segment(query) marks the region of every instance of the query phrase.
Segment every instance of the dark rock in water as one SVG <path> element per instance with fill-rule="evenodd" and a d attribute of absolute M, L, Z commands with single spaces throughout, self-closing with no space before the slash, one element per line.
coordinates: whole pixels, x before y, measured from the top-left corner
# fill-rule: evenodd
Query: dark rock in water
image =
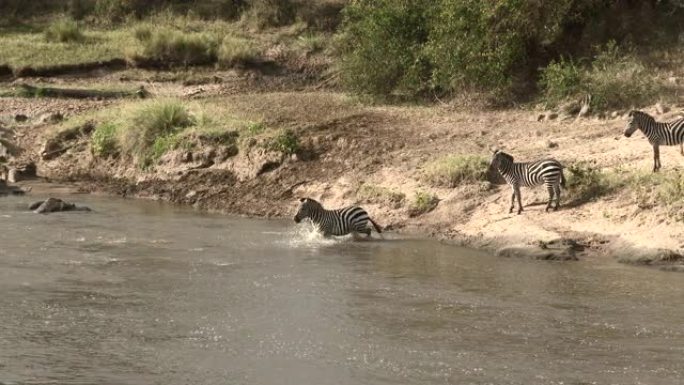
<path fill-rule="evenodd" d="M 32 210 L 36 213 L 42 213 L 46 214 L 51 212 L 68 211 L 91 211 L 90 208 L 83 206 L 76 206 L 75 204 L 66 202 L 60 199 L 54 198 L 49 198 L 43 201 L 38 201 L 33 203 L 29 206 L 29 210 Z"/>
<path fill-rule="evenodd" d="M 28 116 L 27 116 L 23 114 L 16 114 L 14 118 L 16 122 L 24 122 L 28 120 Z"/>
<path fill-rule="evenodd" d="M 5 195 L 11 194 L 12 195 L 22 195 L 26 192 L 25 191 L 18 187 L 14 186 L 8 186 L 5 180 L 1 179 L 0 180 L 0 196 Z"/>

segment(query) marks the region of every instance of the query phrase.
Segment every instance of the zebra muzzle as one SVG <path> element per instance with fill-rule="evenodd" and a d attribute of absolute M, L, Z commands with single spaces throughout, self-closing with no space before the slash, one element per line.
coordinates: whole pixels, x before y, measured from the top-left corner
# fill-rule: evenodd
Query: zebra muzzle
<path fill-rule="evenodd" d="M 294 219 L 293 217 L 295 223 L 298 223 L 302 220 L 297 216 L 295 214 Z"/>

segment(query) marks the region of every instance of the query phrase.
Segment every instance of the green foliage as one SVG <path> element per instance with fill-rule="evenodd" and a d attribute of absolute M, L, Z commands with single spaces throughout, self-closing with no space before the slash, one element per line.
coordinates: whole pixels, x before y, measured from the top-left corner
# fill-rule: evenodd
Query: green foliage
<path fill-rule="evenodd" d="M 434 8 L 431 0 L 410 0 L 399 2 L 391 0 L 362 0 L 351 3 L 344 9 L 345 19 L 343 28 L 338 40 L 341 57 L 340 66 L 343 83 L 351 90 L 358 93 L 376 95 L 388 95 L 395 92 L 414 95 L 426 90 L 431 68 L 424 52 L 423 45 L 427 42 L 429 34 L 428 20 L 430 11 Z"/>
<path fill-rule="evenodd" d="M 662 95 L 666 88 L 657 78 L 636 56 L 633 52 L 619 48 L 613 40 L 602 47 L 598 47 L 599 52 L 589 66 L 581 67 L 571 60 L 563 59 L 551 62 L 547 67 L 542 70 L 539 84 L 544 91 L 544 100 L 552 105 L 569 98 L 576 98 L 587 94 L 592 96 L 591 105 L 596 110 L 604 110 L 610 108 L 626 108 L 645 105 L 657 101 Z"/>
<path fill-rule="evenodd" d="M 576 96 L 580 94 L 582 82 L 582 73 L 580 67 L 570 59 L 566 59 L 562 57 L 557 61 L 553 59 L 541 72 L 539 83 L 540 88 L 543 89 L 545 101 L 555 105 L 557 103 L 571 96 Z"/>
<path fill-rule="evenodd" d="M 143 47 L 142 56 L 146 58 L 160 61 L 166 63 L 171 63 L 187 65 L 212 63 L 216 61 L 218 44 L 216 40 L 209 35 L 198 33 L 184 33 L 179 31 L 169 30 L 157 30 L 151 36 L 147 36 L 143 33 L 136 33 L 136 37 L 139 38 Z"/>
<path fill-rule="evenodd" d="M 91 142 L 91 148 L 94 155 L 100 157 L 107 157 L 116 156 L 119 151 L 119 147 L 117 139 L 117 134 L 118 128 L 113 122 L 106 122 L 97 125 L 92 135 Z"/>
<path fill-rule="evenodd" d="M 259 52 L 249 40 L 232 36 L 228 36 L 224 38 L 222 43 L 218 50 L 218 60 L 219 64 L 225 67 L 229 67 L 238 64 L 253 62 L 258 58 Z"/>
<path fill-rule="evenodd" d="M 361 185 L 356 194 L 359 199 L 366 202 L 385 204 L 395 209 L 399 208 L 404 204 L 405 198 L 405 194 L 391 190 L 385 187 L 366 183 Z"/>
<path fill-rule="evenodd" d="M 295 154 L 300 148 L 299 140 L 295 132 L 289 129 L 283 130 L 270 141 L 270 146 L 269 146 L 272 150 L 279 151 L 283 153 L 288 155 Z"/>
<path fill-rule="evenodd" d="M 468 155 L 452 155 L 430 162 L 425 166 L 423 177 L 426 181 L 434 186 L 439 186 L 452 188 L 465 183 L 473 183 L 485 180 L 485 174 L 489 165 L 488 160 L 480 156 Z"/>
<path fill-rule="evenodd" d="M 63 43 L 80 42 L 84 40 L 84 36 L 80 30 L 77 22 L 67 19 L 58 19 L 50 24 L 45 30 L 44 35 L 47 42 L 59 42 Z"/>
<path fill-rule="evenodd" d="M 266 126 L 261 122 L 249 122 L 247 125 L 247 132 L 251 135 L 256 135 L 261 133 L 265 131 L 266 130 Z"/>
<path fill-rule="evenodd" d="M 437 206 L 439 202 L 439 198 L 435 195 L 422 191 L 416 191 L 414 198 L 409 207 L 408 212 L 410 217 L 418 216 L 431 211 Z"/>
<path fill-rule="evenodd" d="M 182 142 L 182 138 L 178 135 L 173 133 L 157 137 L 146 152 L 141 160 L 141 167 L 146 168 L 151 166 L 158 162 L 162 155 L 171 150 L 178 148 L 180 143 Z"/>

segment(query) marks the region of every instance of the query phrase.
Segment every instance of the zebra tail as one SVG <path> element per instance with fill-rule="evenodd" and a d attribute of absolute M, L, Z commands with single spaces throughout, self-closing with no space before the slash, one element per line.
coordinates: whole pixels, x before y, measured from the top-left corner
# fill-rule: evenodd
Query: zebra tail
<path fill-rule="evenodd" d="M 561 170 L 561 177 L 560 186 L 564 189 L 566 189 L 566 178 L 565 178 L 563 170 Z"/>
<path fill-rule="evenodd" d="M 382 231 L 379 225 L 374 221 L 370 218 L 368 218 L 368 219 L 374 227 L 377 233 L 382 233 Z"/>

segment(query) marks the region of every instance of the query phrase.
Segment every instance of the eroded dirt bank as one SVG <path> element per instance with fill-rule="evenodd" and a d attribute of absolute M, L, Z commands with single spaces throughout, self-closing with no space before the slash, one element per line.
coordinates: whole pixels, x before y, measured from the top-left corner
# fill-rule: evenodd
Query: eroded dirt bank
<path fill-rule="evenodd" d="M 490 146 L 502 147 L 522 161 L 551 156 L 567 164 L 585 160 L 600 168 L 630 172 L 648 172 L 652 164 L 652 150 L 640 133 L 629 139 L 622 136 L 625 123 L 624 113 L 607 119 L 592 118 L 538 121 L 538 113 L 526 110 L 468 111 L 447 106 L 368 106 L 338 92 L 302 82 L 295 87 L 279 80 L 221 73 L 222 82 L 192 86 L 166 82 L 144 84 L 158 96 L 170 96 L 193 101 L 218 100 L 247 117 L 258 116 L 266 126 L 291 129 L 298 135 L 299 150 L 290 156 L 261 145 L 260 136 L 228 144 L 197 136 L 192 150 L 174 150 L 162 156 L 155 168 L 143 170 L 126 158 L 103 158 L 92 155 L 89 129 L 55 141 L 60 118 L 51 118 L 57 113 L 67 119 L 95 109 L 116 108 L 119 101 L 3 98 L 0 109 L 4 135 L 18 147 L 10 163 L 17 165 L 35 163 L 40 177 L 55 181 L 76 183 L 84 191 L 104 191 L 126 196 L 166 200 L 203 209 L 254 216 L 289 217 L 295 212 L 298 197 L 308 196 L 320 200 L 330 208 L 359 202 L 388 230 L 425 234 L 461 244 L 495 250 L 502 256 L 521 256 L 542 259 L 572 259 L 611 255 L 627 262 L 683 269 L 684 225 L 664 207 L 643 204 L 643 196 L 627 188 L 593 199 L 565 198 L 559 212 L 544 213 L 546 194 L 544 188 L 523 189 L 524 214 L 508 214 L 510 195 L 508 187 L 469 182 L 452 188 L 431 183 L 424 178 L 426 165 L 450 155 L 472 154 L 488 157 Z M 664 169 L 684 169 L 684 158 L 675 147 L 660 150 Z M 420 193 L 438 197 L 435 209 L 416 216 L 415 201 Z M 96 81 L 113 82 L 129 88 L 140 85 L 133 75 L 107 74 Z M 48 80 L 52 84 L 85 85 L 93 79 L 63 78 Z M 675 116 L 682 109 L 673 105 L 671 112 L 656 115 L 663 121 Z"/>

